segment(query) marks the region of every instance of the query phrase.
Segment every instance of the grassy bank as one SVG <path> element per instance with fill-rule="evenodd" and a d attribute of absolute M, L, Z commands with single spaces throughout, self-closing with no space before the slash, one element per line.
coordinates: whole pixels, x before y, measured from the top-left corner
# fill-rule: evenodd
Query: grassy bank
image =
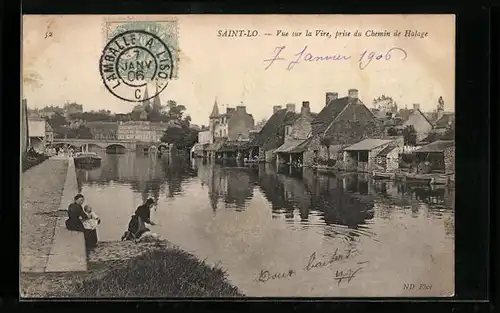
<path fill-rule="evenodd" d="M 153 249 L 142 254 L 126 260 L 106 261 L 90 264 L 88 273 L 44 274 L 39 274 L 38 280 L 32 276 L 23 278 L 25 286 L 31 285 L 23 289 L 25 296 L 59 297 L 81 297 L 85 298 L 116 297 L 223 297 L 243 296 L 238 289 L 230 284 L 223 269 L 207 265 L 204 261 L 200 261 L 190 254 L 178 249 Z M 40 288 L 33 288 L 36 284 Z M 45 291 L 41 292 L 42 287 Z"/>

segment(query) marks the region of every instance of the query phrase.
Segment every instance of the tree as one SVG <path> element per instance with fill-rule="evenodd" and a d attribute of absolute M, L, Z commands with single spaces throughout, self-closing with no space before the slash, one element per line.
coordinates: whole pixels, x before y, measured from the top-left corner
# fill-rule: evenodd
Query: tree
<path fill-rule="evenodd" d="M 197 141 L 198 137 L 198 131 L 187 127 L 169 127 L 165 132 L 161 139 L 161 141 L 169 144 L 173 144 L 176 148 L 181 149 L 188 149 L 192 147 Z"/>
<path fill-rule="evenodd" d="M 405 145 L 414 146 L 416 145 L 417 137 L 416 131 L 413 126 L 414 125 L 408 125 L 403 131 L 404 143 Z"/>
<path fill-rule="evenodd" d="M 185 110 L 187 108 L 183 105 L 178 105 L 176 101 L 172 100 L 168 100 L 167 103 L 167 110 L 166 114 L 168 122 L 169 121 L 181 121 Z"/>
<path fill-rule="evenodd" d="M 83 120 L 89 122 L 112 122 L 116 120 L 114 116 L 110 114 L 103 110 L 102 110 L 98 112 L 92 112 L 94 111 L 89 112 L 75 113 L 69 115 L 69 118 L 75 120 Z"/>
<path fill-rule="evenodd" d="M 45 120 L 47 120 L 47 121 L 53 129 L 59 128 L 64 125 L 67 125 L 68 123 L 68 122 L 64 116 L 64 115 L 58 112 L 56 112 L 53 116 Z"/>
<path fill-rule="evenodd" d="M 141 119 L 141 113 L 143 112 L 135 110 L 130 113 L 130 119 L 133 121 L 140 121 Z"/>
<path fill-rule="evenodd" d="M 191 119 L 192 118 L 188 115 L 189 116 L 184 117 L 181 122 L 181 126 L 184 127 L 190 127 Z"/>
<path fill-rule="evenodd" d="M 82 139 L 91 139 L 93 138 L 93 134 L 91 132 L 89 128 L 83 125 L 79 125 L 81 126 L 74 130 L 75 134 L 75 138 Z"/>
<path fill-rule="evenodd" d="M 382 111 L 395 113 L 399 110 L 398 109 L 397 103 L 392 99 L 394 98 L 384 95 L 382 95 L 378 97 L 373 99 L 373 106 L 378 109 Z"/>

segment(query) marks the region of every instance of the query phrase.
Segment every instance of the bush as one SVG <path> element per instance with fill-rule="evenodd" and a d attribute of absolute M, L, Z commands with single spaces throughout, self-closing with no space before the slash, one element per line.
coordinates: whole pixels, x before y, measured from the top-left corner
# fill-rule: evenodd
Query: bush
<path fill-rule="evenodd" d="M 328 161 L 327 159 L 326 165 L 330 167 L 331 167 L 335 166 L 336 162 L 336 160 L 334 159 L 329 159 Z"/>
<path fill-rule="evenodd" d="M 333 159 L 323 160 L 324 159 L 319 159 L 318 164 L 321 165 L 331 167 L 335 166 L 335 165 L 337 161 L 338 160 Z"/>

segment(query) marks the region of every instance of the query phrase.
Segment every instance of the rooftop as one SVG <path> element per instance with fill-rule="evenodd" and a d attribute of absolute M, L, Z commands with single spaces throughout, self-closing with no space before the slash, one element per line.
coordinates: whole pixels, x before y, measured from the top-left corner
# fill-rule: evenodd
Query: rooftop
<path fill-rule="evenodd" d="M 440 119 L 435 122 L 435 127 L 438 128 L 445 128 L 451 125 L 454 121 L 455 116 L 454 113 L 445 113 Z"/>
<path fill-rule="evenodd" d="M 415 110 L 411 109 L 401 109 L 396 113 L 395 117 L 399 118 L 405 121 L 408 120 L 409 117 L 413 112 Z"/>
<path fill-rule="evenodd" d="M 415 149 L 415 153 L 425 153 L 438 152 L 442 152 L 447 148 L 455 146 L 455 141 L 451 140 L 447 141 L 443 140 L 438 140 L 422 147 L 416 150 Z"/>
<path fill-rule="evenodd" d="M 326 106 L 319 112 L 312 122 L 312 130 L 313 134 L 318 134 L 326 130 L 329 125 L 344 109 L 348 105 L 349 101 L 349 97 L 344 97 L 342 98 L 334 99 L 330 100 Z"/>
<path fill-rule="evenodd" d="M 397 148 L 397 146 L 391 145 L 390 145 L 386 147 L 381 151 L 379 152 L 377 156 L 386 156 L 392 151 Z"/>
<path fill-rule="evenodd" d="M 348 147 L 343 150 L 348 151 L 361 151 L 372 150 L 385 144 L 391 143 L 392 141 L 393 140 L 379 139 L 365 139 Z"/>
<path fill-rule="evenodd" d="M 283 144 L 284 136 L 284 127 L 287 121 L 294 120 L 298 117 L 298 113 L 289 112 L 285 109 L 280 109 L 272 115 L 261 130 L 257 135 L 253 141 L 248 145 L 253 146 L 258 146 L 266 148 L 276 148 Z"/>

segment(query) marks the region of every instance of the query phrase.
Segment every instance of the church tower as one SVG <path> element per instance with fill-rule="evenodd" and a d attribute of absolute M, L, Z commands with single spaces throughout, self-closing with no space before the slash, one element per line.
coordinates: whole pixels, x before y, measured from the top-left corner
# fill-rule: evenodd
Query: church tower
<path fill-rule="evenodd" d="M 159 112 L 161 111 L 161 101 L 159 97 L 158 86 L 156 86 L 156 96 L 154 97 L 153 104 L 152 106 L 154 111 Z"/>
<path fill-rule="evenodd" d="M 147 98 L 149 98 L 147 86 L 146 86 L 144 95 L 142 103 L 143 107 L 146 108 L 150 103 L 149 99 Z"/>
<path fill-rule="evenodd" d="M 215 134 L 215 125 L 217 120 L 219 116 L 219 111 L 217 102 L 217 98 L 216 97 L 213 107 L 212 112 L 209 117 L 209 123 L 210 139 L 210 143 L 212 143 L 214 142 Z"/>

